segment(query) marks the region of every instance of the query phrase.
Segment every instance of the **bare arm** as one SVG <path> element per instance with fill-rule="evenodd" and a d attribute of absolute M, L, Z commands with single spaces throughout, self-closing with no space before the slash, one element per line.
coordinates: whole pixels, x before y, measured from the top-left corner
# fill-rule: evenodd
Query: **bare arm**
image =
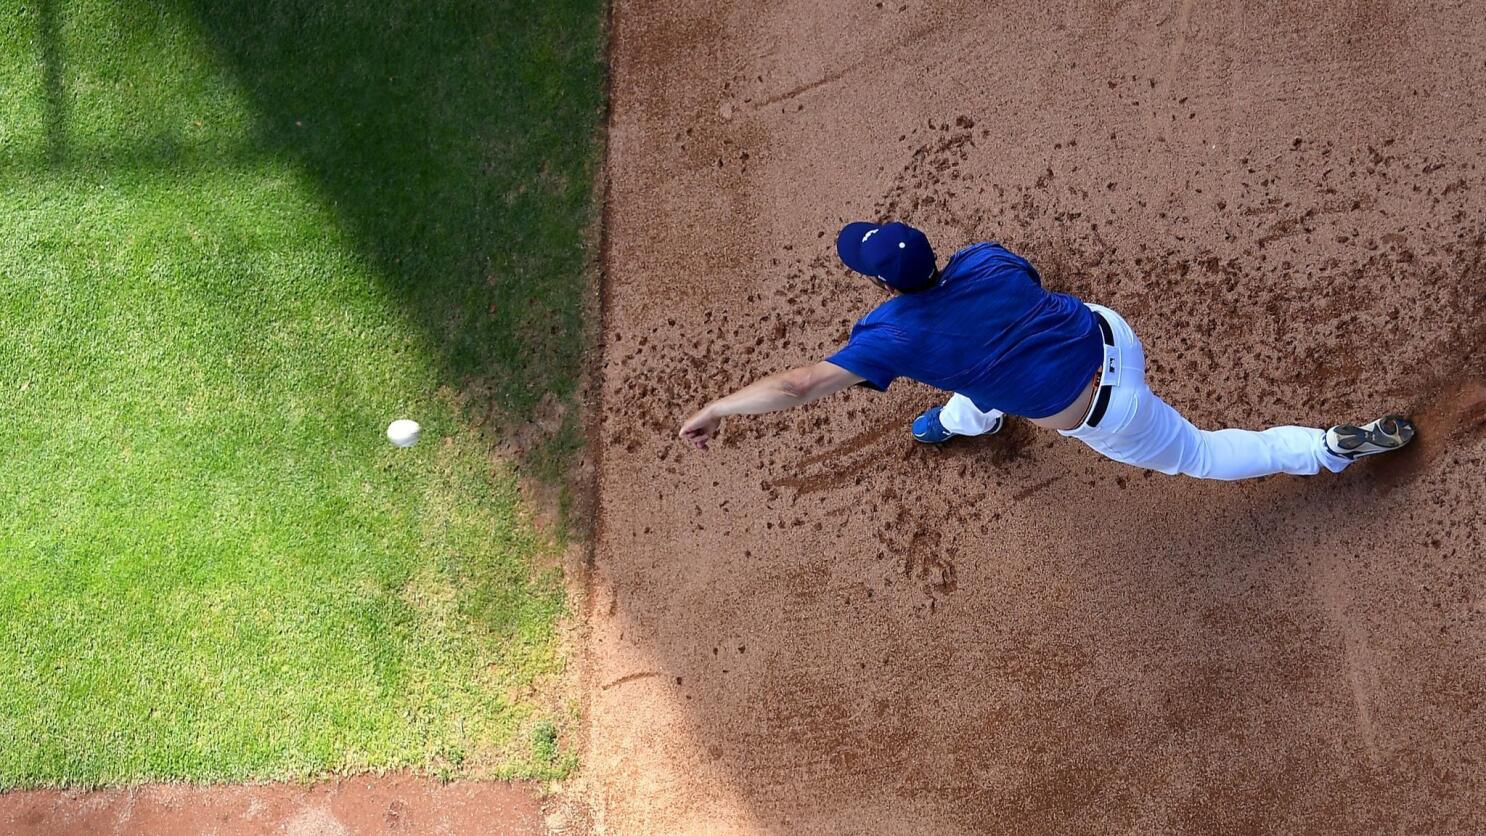
<path fill-rule="evenodd" d="M 682 425 L 679 435 L 700 450 L 707 450 L 707 443 L 715 434 L 723 417 L 730 415 L 752 415 L 778 411 L 805 404 L 839 391 L 861 382 L 863 378 L 829 362 L 823 361 L 765 377 L 731 394 L 710 403 L 693 415 Z"/>

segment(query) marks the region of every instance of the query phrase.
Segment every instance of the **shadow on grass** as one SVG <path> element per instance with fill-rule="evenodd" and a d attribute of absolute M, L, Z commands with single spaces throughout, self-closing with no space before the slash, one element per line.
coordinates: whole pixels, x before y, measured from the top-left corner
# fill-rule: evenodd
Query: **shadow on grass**
<path fill-rule="evenodd" d="M 68 121 L 68 102 L 56 6 L 57 0 L 42 0 L 37 8 L 38 22 L 38 43 L 42 65 L 45 113 L 44 118 L 46 163 L 54 165 L 63 163 L 66 156 L 66 128 Z"/>
<path fill-rule="evenodd" d="M 602 117 L 604 67 L 600 0 L 557 0 L 541 3 L 399 0 L 383 3 L 318 0 L 182 0 L 180 8 L 194 19 L 260 115 L 257 129 L 264 152 L 290 157 L 319 184 L 325 199 L 383 274 L 390 294 L 442 353 L 449 385 L 464 396 L 472 418 L 501 432 L 540 419 L 546 431 L 521 456 L 523 464 L 549 484 L 560 479 L 566 458 L 582 440 L 574 410 L 562 408 L 576 391 L 585 342 L 583 317 L 588 286 L 585 239 L 592 216 L 591 195 L 596 166 L 595 135 Z"/>

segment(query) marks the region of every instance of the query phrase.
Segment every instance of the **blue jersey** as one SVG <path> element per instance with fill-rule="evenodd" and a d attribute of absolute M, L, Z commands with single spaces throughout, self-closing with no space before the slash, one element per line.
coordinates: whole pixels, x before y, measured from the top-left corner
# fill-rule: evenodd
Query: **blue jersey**
<path fill-rule="evenodd" d="M 1029 418 L 1044 418 L 1069 407 L 1083 392 L 1102 363 L 1103 343 L 1094 315 L 1078 298 L 1045 290 L 1035 269 L 1025 259 L 994 243 L 980 243 L 956 252 L 942 272 L 940 283 L 928 290 L 895 296 L 866 315 L 853 328 L 848 343 L 827 360 L 863 378 L 869 386 L 883 391 L 899 375 L 969 397 L 982 412 L 994 409 Z"/>

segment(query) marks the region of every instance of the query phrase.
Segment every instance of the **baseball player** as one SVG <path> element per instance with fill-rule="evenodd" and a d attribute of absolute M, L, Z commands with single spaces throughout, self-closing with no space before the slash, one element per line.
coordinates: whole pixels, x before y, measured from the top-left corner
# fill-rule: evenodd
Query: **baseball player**
<path fill-rule="evenodd" d="M 1327 430 L 1292 425 L 1261 430 L 1199 430 L 1146 385 L 1143 346 L 1126 320 L 1108 308 L 1044 289 L 1038 272 L 1027 260 L 994 243 L 977 243 L 958 251 L 941 270 L 925 234 L 905 224 L 856 222 L 843 227 L 837 239 L 837 254 L 850 269 L 864 274 L 893 295 L 856 323 L 846 344 L 824 361 L 771 375 L 706 405 L 683 423 L 679 436 L 704 451 L 725 416 L 766 413 L 801 405 L 858 384 L 882 391 L 897 377 L 908 377 L 953 393 L 944 405 L 925 410 L 911 425 L 915 440 L 937 445 L 956 437 L 998 432 L 1009 414 L 1081 441 L 1111 459 L 1139 467 L 1208 479 L 1235 480 L 1281 473 L 1311 476 L 1323 469 L 1337 473 L 1359 458 L 1398 449 L 1414 438 L 1415 428 L 1407 418 L 1392 415 L 1361 425 L 1336 425 Z"/>

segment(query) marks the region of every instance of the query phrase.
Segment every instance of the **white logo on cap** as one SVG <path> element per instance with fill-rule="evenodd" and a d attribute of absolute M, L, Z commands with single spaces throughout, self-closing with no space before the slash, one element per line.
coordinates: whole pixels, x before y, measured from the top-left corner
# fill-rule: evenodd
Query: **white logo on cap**
<path fill-rule="evenodd" d="M 875 228 L 866 232 L 862 238 L 860 243 L 864 243 L 872 236 L 881 230 Z"/>

